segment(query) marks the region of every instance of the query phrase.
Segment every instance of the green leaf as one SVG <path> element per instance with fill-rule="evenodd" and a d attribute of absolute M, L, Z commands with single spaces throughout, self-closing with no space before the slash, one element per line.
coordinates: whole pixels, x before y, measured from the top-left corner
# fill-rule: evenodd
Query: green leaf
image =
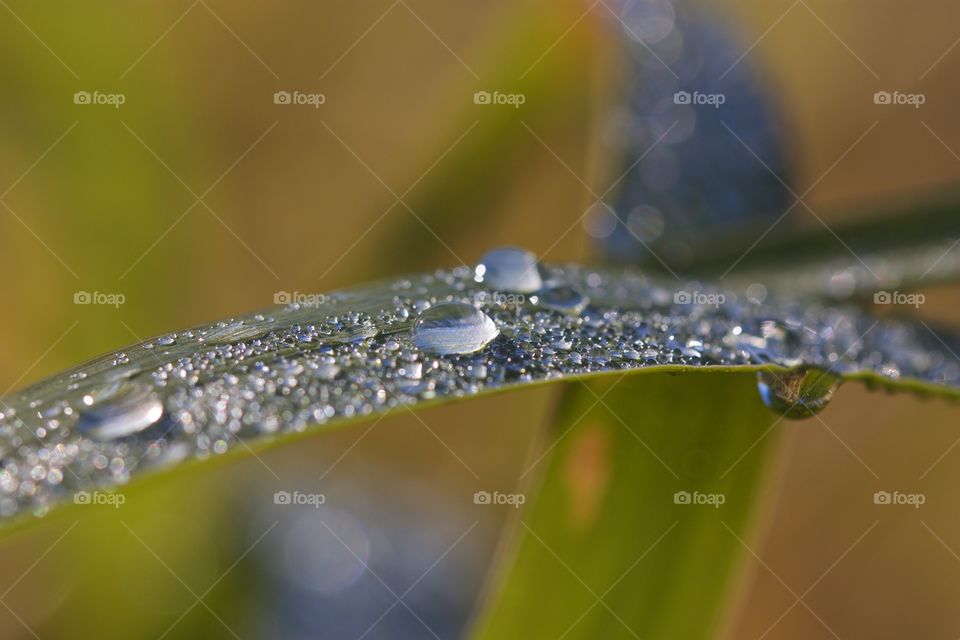
<path fill-rule="evenodd" d="M 529 294 L 503 293 L 462 267 L 344 291 L 167 335 L 99 358 L 32 386 L 0 402 L 0 447 L 4 454 L 0 511 L 8 521 L 27 513 L 42 514 L 83 492 L 120 486 L 146 473 L 233 452 L 243 454 L 317 428 L 338 426 L 376 414 L 554 380 L 616 375 L 632 370 L 739 372 L 767 371 L 786 378 L 786 384 L 767 385 L 770 406 L 795 404 L 792 393 L 810 394 L 810 371 L 828 371 L 838 379 L 862 379 L 876 385 L 958 397 L 960 373 L 954 354 L 960 341 L 921 323 L 875 319 L 854 307 L 833 307 L 771 294 L 763 306 L 747 301 L 744 293 L 691 283 L 663 282 L 635 273 L 540 265 L 545 288 Z M 469 310 L 489 332 L 474 352 L 443 355 L 412 335 L 415 318 L 426 309 L 432 315 L 443 303 Z M 814 399 L 803 397 L 804 407 L 819 408 Z"/>
<path fill-rule="evenodd" d="M 868 211 L 849 211 L 828 218 L 832 220 L 854 220 L 800 230 L 762 225 L 737 228 L 727 237 L 713 237 L 699 248 L 689 270 L 706 277 L 728 277 L 746 285 L 757 281 L 774 290 L 789 291 L 796 296 L 811 295 L 835 299 L 872 298 L 877 291 L 906 291 L 957 280 L 960 275 L 960 254 L 954 251 L 960 237 L 960 200 L 955 189 L 948 193 L 927 194 L 895 208 L 883 207 Z"/>
<path fill-rule="evenodd" d="M 767 433 L 776 418 L 757 401 L 755 377 L 747 374 L 714 375 L 700 372 L 682 376 L 640 375 L 572 384 L 551 437 L 541 490 L 518 526 L 519 546 L 506 574 L 499 578 L 502 588 L 478 623 L 476 637 L 482 640 L 500 638 L 605 638 L 686 639 L 710 637 L 728 595 L 736 561 L 749 534 L 754 498 L 763 480 L 766 454 L 777 442 L 777 430 Z"/>

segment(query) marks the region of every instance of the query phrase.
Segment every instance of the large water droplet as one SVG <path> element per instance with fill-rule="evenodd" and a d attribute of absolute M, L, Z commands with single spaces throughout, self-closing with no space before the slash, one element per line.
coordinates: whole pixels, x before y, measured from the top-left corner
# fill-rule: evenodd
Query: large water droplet
<path fill-rule="evenodd" d="M 411 331 L 411 337 L 416 347 L 441 355 L 472 353 L 481 349 L 499 335 L 499 330 L 487 314 L 469 304 L 456 302 L 436 305 L 424 311 L 417 319 Z"/>
<path fill-rule="evenodd" d="M 110 440 L 127 436 L 140 432 L 158 422 L 163 415 L 163 405 L 158 396 L 149 385 L 133 382 L 123 382 L 100 396 L 88 395 L 84 397 L 77 424 L 78 431 L 96 440 Z"/>
<path fill-rule="evenodd" d="M 477 276 L 491 288 L 522 293 L 532 293 L 540 289 L 542 285 L 542 281 L 538 266 L 537 257 L 531 252 L 515 247 L 501 247 L 489 251 L 482 256 L 480 263 L 476 269 Z"/>
<path fill-rule="evenodd" d="M 788 418 L 797 419 L 810 417 L 822 410 L 832 398 L 841 381 L 839 377 L 831 373 L 817 369 L 806 369 L 784 372 L 760 371 L 757 376 L 759 393 L 764 403 L 770 408 Z"/>

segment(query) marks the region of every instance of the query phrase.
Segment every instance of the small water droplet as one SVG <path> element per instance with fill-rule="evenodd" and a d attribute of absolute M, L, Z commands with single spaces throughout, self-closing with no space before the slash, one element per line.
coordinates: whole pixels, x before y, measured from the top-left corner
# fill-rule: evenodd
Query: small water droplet
<path fill-rule="evenodd" d="M 480 263 L 476 269 L 477 278 L 492 288 L 523 293 L 532 293 L 538 291 L 542 286 L 542 281 L 538 266 L 537 257 L 531 252 L 515 247 L 501 247 L 489 251 L 482 256 Z"/>
<path fill-rule="evenodd" d="M 337 377 L 341 369 L 335 362 L 320 362 L 315 365 L 314 370 L 316 377 L 321 380 L 330 381 Z"/>
<path fill-rule="evenodd" d="M 127 436 L 140 432 L 158 422 L 163 415 L 163 404 L 151 387 L 145 384 L 128 382 L 119 385 L 100 396 L 85 396 L 83 400 L 86 407 L 81 410 L 77 424 L 77 430 L 96 440 L 110 440 Z"/>
<path fill-rule="evenodd" d="M 896 365 L 887 363 L 883 365 L 880 371 L 880 375 L 894 380 L 899 379 L 900 375 L 900 369 Z"/>
<path fill-rule="evenodd" d="M 540 305 L 550 309 L 573 315 L 576 315 L 582 312 L 588 302 L 587 298 L 574 288 L 566 285 L 559 285 L 550 287 L 540 292 L 538 297 Z"/>
<path fill-rule="evenodd" d="M 414 380 L 418 380 L 422 378 L 423 372 L 423 367 L 421 362 L 405 363 L 398 371 L 398 375 L 403 378 Z"/>
<path fill-rule="evenodd" d="M 462 354 L 472 353 L 481 349 L 500 334 L 493 321 L 486 313 L 466 303 L 444 303 L 431 307 L 419 315 L 411 331 L 411 337 L 416 347 L 439 355 Z"/>
<path fill-rule="evenodd" d="M 476 380 L 480 380 L 484 379 L 487 375 L 487 369 L 486 364 L 478 364 L 472 365 L 468 368 L 467 375 L 472 379 Z"/>
<path fill-rule="evenodd" d="M 788 418 L 795 419 L 810 417 L 822 410 L 832 398 L 841 381 L 837 375 L 817 369 L 807 369 L 787 372 L 760 371 L 757 376 L 758 388 L 761 398 L 768 407 Z"/>

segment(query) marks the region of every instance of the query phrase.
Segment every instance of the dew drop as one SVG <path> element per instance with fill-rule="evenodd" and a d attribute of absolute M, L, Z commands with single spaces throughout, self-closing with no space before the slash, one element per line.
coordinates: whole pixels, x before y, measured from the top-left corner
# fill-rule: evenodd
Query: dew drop
<path fill-rule="evenodd" d="M 538 266 L 537 257 L 531 252 L 515 247 L 499 247 L 491 250 L 484 254 L 476 270 L 477 277 L 492 288 L 523 293 L 534 293 L 542 287 L 542 281 Z"/>
<path fill-rule="evenodd" d="M 439 355 L 462 354 L 472 353 L 481 349 L 499 335 L 499 330 L 493 321 L 487 314 L 471 305 L 464 303 L 455 302 L 439 304 L 428 309 L 419 315 L 411 331 L 411 337 L 416 347 Z"/>
<path fill-rule="evenodd" d="M 341 370 L 339 366 L 334 362 L 321 362 L 313 365 L 314 374 L 319 380 L 330 381 L 337 377 Z"/>
<path fill-rule="evenodd" d="M 421 380 L 423 373 L 423 367 L 421 362 L 405 363 L 398 371 L 399 376 L 406 379 L 417 380 Z"/>
<path fill-rule="evenodd" d="M 566 285 L 559 285 L 550 287 L 540 292 L 539 297 L 539 303 L 544 307 L 573 315 L 577 315 L 581 313 L 588 302 L 587 298 L 574 288 Z"/>
<path fill-rule="evenodd" d="M 83 400 L 86 406 L 81 410 L 77 424 L 77 431 L 96 440 L 110 440 L 124 437 L 138 433 L 158 422 L 163 415 L 163 405 L 157 394 L 147 385 L 140 383 L 126 382 L 120 384 L 101 396 L 85 396 Z"/>
<path fill-rule="evenodd" d="M 841 381 L 837 375 L 817 369 L 807 369 L 784 372 L 760 371 L 757 376 L 758 388 L 761 398 L 766 405 L 786 418 L 799 419 L 810 417 L 822 410 L 832 398 Z"/>

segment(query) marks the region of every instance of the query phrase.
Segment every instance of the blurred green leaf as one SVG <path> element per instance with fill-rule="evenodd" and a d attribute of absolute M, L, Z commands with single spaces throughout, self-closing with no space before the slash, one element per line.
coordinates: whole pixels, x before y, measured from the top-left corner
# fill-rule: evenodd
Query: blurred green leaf
<path fill-rule="evenodd" d="M 709 278 L 719 277 L 746 283 L 759 282 L 770 288 L 791 292 L 795 295 L 810 295 L 838 299 L 870 297 L 879 290 L 911 290 L 940 283 L 953 282 L 960 278 L 960 259 L 954 251 L 960 238 L 960 197 L 955 188 L 949 191 L 933 192 L 891 205 L 857 209 L 826 217 L 831 220 L 849 221 L 818 225 L 804 231 L 764 223 L 744 226 L 726 235 L 717 235 L 699 247 L 690 266 L 690 271 Z"/>
<path fill-rule="evenodd" d="M 549 204 L 551 195 L 565 190 L 573 196 L 581 189 L 575 178 L 562 185 L 539 176 L 538 163 L 558 168 L 559 164 L 539 138 L 560 131 L 562 139 L 549 143 L 558 146 L 558 153 L 574 158 L 569 161 L 576 172 L 586 178 L 594 173 L 589 154 L 596 114 L 596 96 L 585 90 L 598 73 L 591 60 L 593 44 L 577 37 L 555 42 L 554 25 L 545 19 L 543 7 L 520 8 L 492 40 L 497 44 L 482 74 L 481 91 L 523 95 L 523 102 L 520 106 L 474 104 L 469 87 L 459 86 L 452 93 L 464 114 L 449 139 L 462 136 L 438 167 L 430 171 L 405 200 L 414 214 L 397 216 L 391 223 L 394 232 L 389 235 L 389 255 L 411 256 L 415 268 L 430 268 L 438 255 L 447 262 L 450 256 L 437 239 L 453 246 L 464 246 L 473 237 L 503 225 L 505 217 L 515 215 L 518 186 L 525 200 Z M 567 201 L 565 207 L 552 207 L 550 222 L 564 229 L 575 225 L 587 202 Z M 551 55 L 542 55 L 547 46 Z"/>
<path fill-rule="evenodd" d="M 690 639 L 711 637 L 730 590 L 736 562 L 749 542 L 752 507 L 761 482 L 767 453 L 775 447 L 777 432 L 766 433 L 776 418 L 757 401 L 754 377 L 742 374 L 716 375 L 696 373 L 677 377 L 655 375 L 572 383 L 551 436 L 541 490 L 517 528 L 519 545 L 507 572 L 498 579 L 501 589 L 478 624 L 476 638 L 603 638 Z"/>

